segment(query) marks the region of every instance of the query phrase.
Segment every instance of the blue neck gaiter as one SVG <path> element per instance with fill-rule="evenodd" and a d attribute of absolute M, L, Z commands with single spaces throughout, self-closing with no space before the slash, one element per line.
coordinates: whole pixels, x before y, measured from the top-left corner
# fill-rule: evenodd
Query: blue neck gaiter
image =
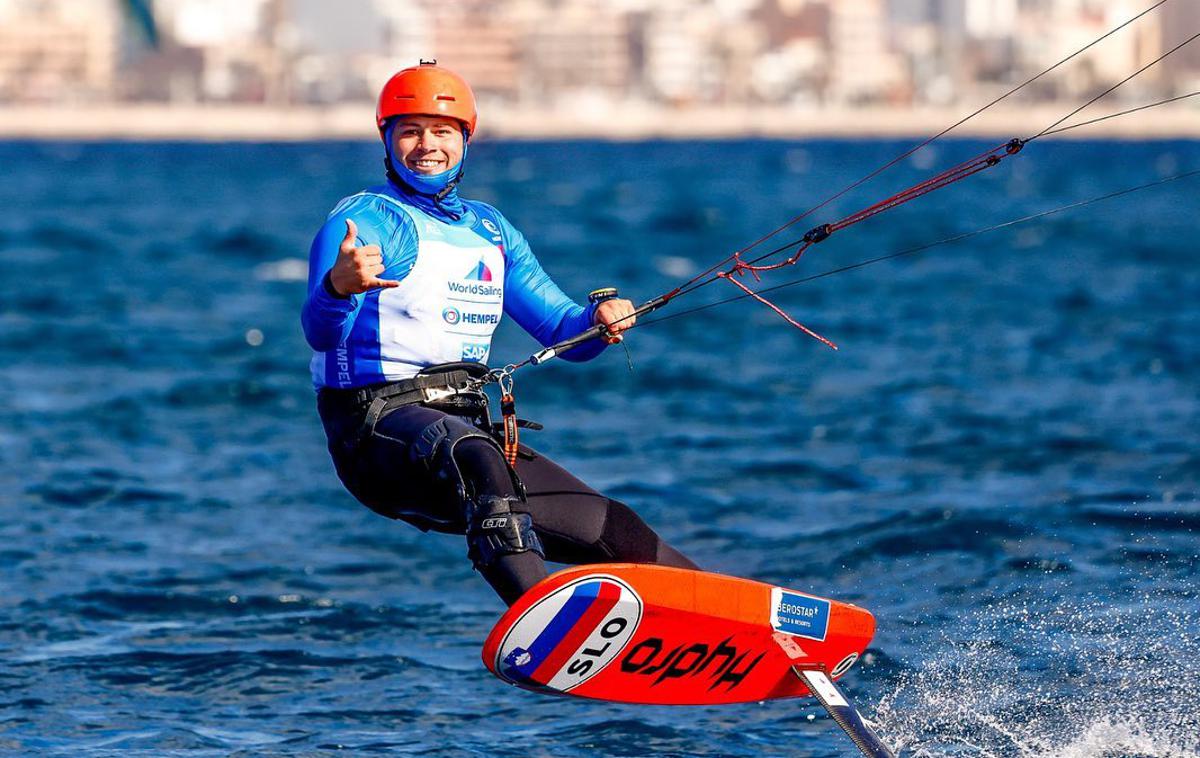
<path fill-rule="evenodd" d="M 457 165 L 440 173 L 430 175 L 415 173 L 392 153 L 392 135 L 397 122 L 393 121 L 385 130 L 385 140 L 389 181 L 408 197 L 411 202 L 425 212 L 440 219 L 456 221 L 461 219 L 466 209 L 457 191 L 457 182 L 461 179 L 468 149 L 468 143 L 464 142 L 462 158 Z"/>

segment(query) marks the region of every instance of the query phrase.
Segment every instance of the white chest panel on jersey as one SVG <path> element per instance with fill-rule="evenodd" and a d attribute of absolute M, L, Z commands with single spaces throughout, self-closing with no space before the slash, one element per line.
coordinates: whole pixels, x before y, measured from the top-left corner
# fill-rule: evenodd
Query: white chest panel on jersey
<path fill-rule="evenodd" d="M 465 360 L 487 362 L 492 335 L 503 313 L 504 272 L 505 264 L 503 250 L 468 228 L 449 225 L 397 203 L 413 220 L 418 234 L 418 250 L 415 264 L 396 288 L 382 290 L 378 297 L 380 358 L 383 375 L 390 380 L 408 378 L 424 367 L 434 364 Z"/>

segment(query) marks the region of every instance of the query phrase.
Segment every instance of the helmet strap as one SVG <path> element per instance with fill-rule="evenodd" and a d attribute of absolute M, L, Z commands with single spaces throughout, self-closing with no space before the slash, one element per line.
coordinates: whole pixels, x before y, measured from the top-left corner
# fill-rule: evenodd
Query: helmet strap
<path fill-rule="evenodd" d="M 455 176 L 448 182 L 444 188 L 432 196 L 435 206 L 444 213 L 456 221 L 461 220 L 461 215 L 444 207 L 441 202 L 452 192 L 453 192 L 463 177 L 464 172 L 462 162 L 460 162 L 459 169 Z"/>

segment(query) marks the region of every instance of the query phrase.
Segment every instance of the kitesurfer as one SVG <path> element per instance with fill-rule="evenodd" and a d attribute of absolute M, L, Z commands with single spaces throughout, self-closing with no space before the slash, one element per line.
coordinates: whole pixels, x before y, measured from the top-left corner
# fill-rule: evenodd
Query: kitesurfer
<path fill-rule="evenodd" d="M 622 561 L 696 568 L 693 563 L 663 540 L 627 506 L 595 491 L 549 459 L 523 445 L 511 466 L 495 437 L 481 385 L 494 328 L 505 313 L 546 346 L 602 324 L 614 339 L 633 324 L 633 304 L 608 287 L 594 292 L 587 307 L 573 302 L 550 280 L 519 231 L 490 205 L 460 197 L 457 191 L 477 117 L 474 94 L 464 79 L 432 61 L 397 72 L 381 90 L 376 121 L 384 145 L 387 182 L 345 198 L 333 209 L 312 244 L 302 325 L 314 353 L 311 365 L 320 414 L 337 473 L 349 491 L 372 510 L 427 530 L 466 535 L 470 560 L 509 605 L 547 573 L 543 560 L 567 563 Z M 598 338 L 565 353 L 573 361 L 591 360 L 606 347 Z"/>

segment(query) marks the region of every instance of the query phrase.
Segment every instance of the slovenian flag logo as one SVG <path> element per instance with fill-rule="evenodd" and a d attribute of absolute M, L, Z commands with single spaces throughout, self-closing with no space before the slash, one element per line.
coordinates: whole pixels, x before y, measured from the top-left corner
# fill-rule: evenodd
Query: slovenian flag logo
<path fill-rule="evenodd" d="M 556 590 L 533 605 L 510 628 L 498 650 L 495 671 L 509 681 L 530 688 L 562 692 L 567 691 L 597 674 L 616 658 L 632 637 L 641 619 L 642 601 L 630 587 L 608 575 L 590 575 Z"/>
<path fill-rule="evenodd" d="M 482 258 L 481 258 L 477 265 L 464 279 L 468 281 L 475 281 L 492 282 L 492 273 Z"/>

